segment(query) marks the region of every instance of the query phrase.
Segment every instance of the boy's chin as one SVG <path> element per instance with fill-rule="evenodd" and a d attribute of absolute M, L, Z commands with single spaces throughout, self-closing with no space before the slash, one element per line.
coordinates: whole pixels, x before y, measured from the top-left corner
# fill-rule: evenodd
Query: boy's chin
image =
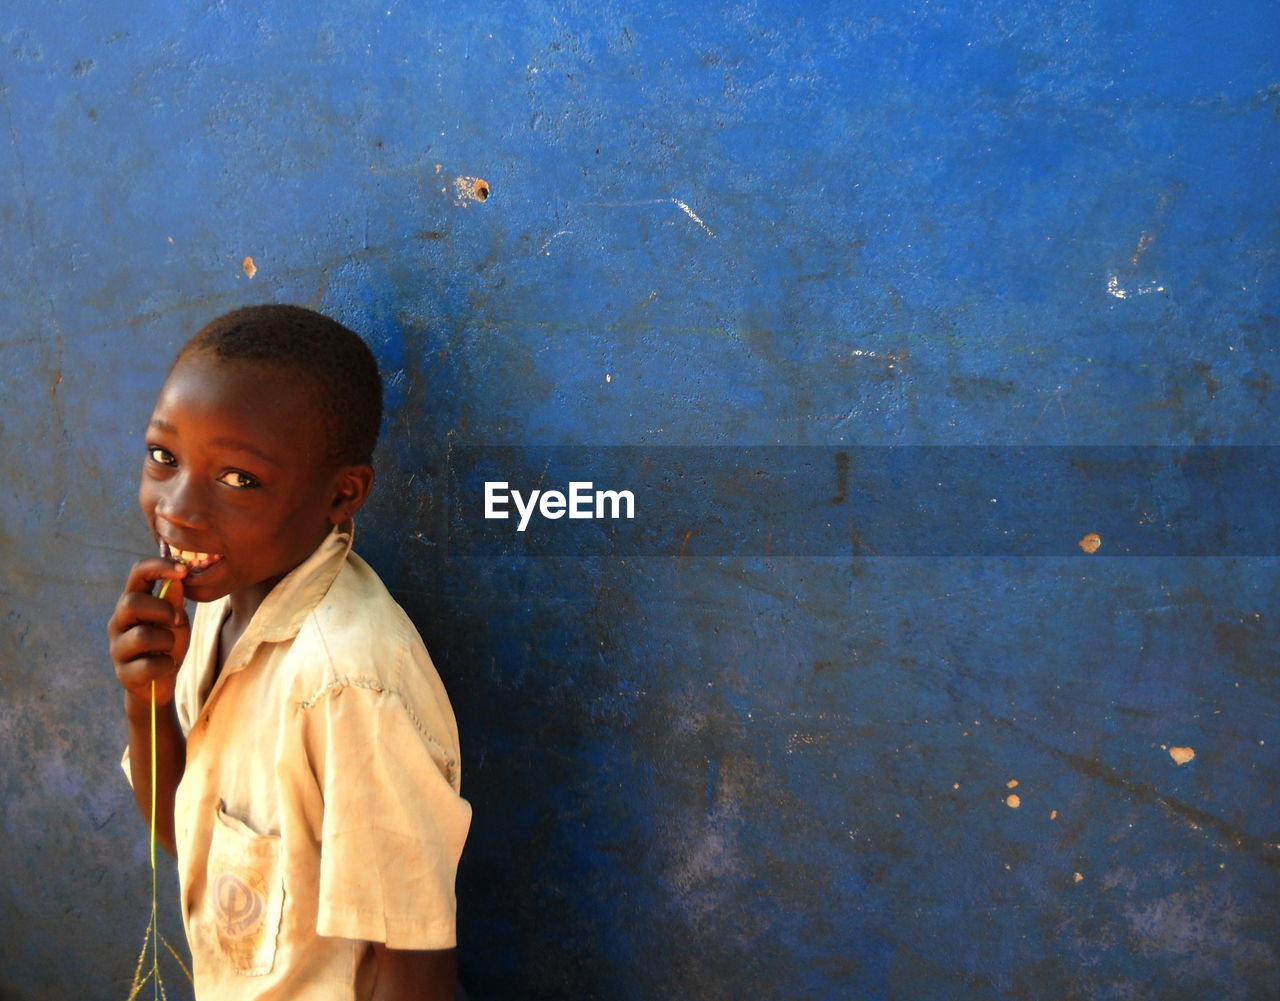
<path fill-rule="evenodd" d="M 214 601 L 231 593 L 235 589 L 227 581 L 219 579 L 224 575 L 217 573 L 221 568 L 218 564 L 204 571 L 190 571 L 183 579 L 184 597 L 197 602 Z"/>
<path fill-rule="evenodd" d="M 231 593 L 225 589 L 205 587 L 198 585 L 184 587 L 184 599 L 200 603 L 205 603 L 215 601 Z"/>

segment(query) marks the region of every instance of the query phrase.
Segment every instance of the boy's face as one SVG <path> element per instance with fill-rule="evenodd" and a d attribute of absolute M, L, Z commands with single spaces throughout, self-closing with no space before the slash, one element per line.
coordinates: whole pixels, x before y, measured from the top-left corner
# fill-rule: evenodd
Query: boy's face
<path fill-rule="evenodd" d="M 165 554 L 180 559 L 190 567 L 184 582 L 185 595 L 199 602 L 239 594 L 257 604 L 279 579 L 308 557 L 334 524 L 342 521 L 357 509 L 364 493 L 353 499 L 350 471 L 355 467 L 335 467 L 328 457 L 330 443 L 307 386 L 280 369 L 241 361 L 225 362 L 198 351 L 180 360 L 163 386 L 147 429 L 146 452 L 139 493 L 140 506 Z"/>

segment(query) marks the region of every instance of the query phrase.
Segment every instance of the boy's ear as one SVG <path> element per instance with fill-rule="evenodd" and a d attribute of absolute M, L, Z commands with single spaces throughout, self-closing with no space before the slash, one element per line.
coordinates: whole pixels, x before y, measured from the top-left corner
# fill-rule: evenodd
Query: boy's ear
<path fill-rule="evenodd" d="M 353 465 L 340 468 L 335 475 L 333 498 L 331 503 L 330 518 L 331 523 L 337 525 L 354 516 L 368 498 L 374 479 L 374 471 L 370 465 Z"/>

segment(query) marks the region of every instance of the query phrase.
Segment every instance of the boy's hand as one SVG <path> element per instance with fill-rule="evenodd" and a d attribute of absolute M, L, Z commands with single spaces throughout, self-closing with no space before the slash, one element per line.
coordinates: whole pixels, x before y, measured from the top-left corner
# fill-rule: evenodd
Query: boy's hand
<path fill-rule="evenodd" d="M 134 565 L 107 628 L 110 655 L 119 682 L 137 706 L 146 706 L 151 700 L 154 681 L 156 705 L 166 705 L 173 699 L 177 669 L 185 656 L 190 636 L 190 625 L 183 603 L 183 579 L 188 571 L 185 565 L 169 559 L 149 558 L 141 560 Z M 157 581 L 170 580 L 164 599 L 152 593 Z"/>

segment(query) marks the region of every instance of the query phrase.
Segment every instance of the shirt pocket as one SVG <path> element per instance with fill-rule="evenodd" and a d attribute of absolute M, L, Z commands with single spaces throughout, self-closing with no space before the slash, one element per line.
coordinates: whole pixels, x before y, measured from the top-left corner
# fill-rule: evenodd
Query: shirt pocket
<path fill-rule="evenodd" d="M 283 911 L 284 889 L 279 835 L 260 835 L 242 821 L 227 813 L 221 803 L 218 808 L 210 846 L 207 892 L 207 912 L 212 915 L 220 953 L 237 973 L 252 976 L 270 974 L 274 964 Z"/>

